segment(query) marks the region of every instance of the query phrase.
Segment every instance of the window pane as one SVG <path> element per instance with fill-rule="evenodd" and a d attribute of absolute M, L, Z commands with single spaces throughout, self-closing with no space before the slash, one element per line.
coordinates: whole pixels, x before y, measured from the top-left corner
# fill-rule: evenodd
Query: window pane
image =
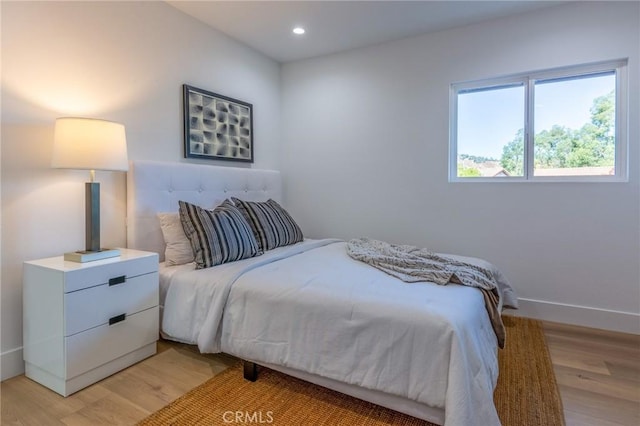
<path fill-rule="evenodd" d="M 524 86 L 520 84 L 515 86 L 491 88 L 458 93 L 457 130 L 457 177 L 489 177 L 524 176 L 524 170 Z"/>
<path fill-rule="evenodd" d="M 582 176 L 615 175 L 615 75 L 613 71 L 594 75 L 535 82 L 535 97 L 534 120 L 535 124 L 534 151 L 534 176 Z"/>

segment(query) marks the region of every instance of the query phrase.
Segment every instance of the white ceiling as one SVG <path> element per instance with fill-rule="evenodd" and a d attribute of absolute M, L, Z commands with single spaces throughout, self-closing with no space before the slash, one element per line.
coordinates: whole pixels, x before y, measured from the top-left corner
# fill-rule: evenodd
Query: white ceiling
<path fill-rule="evenodd" d="M 402 38 L 464 25 L 556 5 L 564 2 L 554 1 L 402 1 L 395 0 L 377 1 L 264 1 L 168 1 L 169 4 L 280 62 L 287 62 L 380 43 Z M 303 26 L 307 32 L 302 36 L 295 36 L 292 32 L 293 26 Z"/>

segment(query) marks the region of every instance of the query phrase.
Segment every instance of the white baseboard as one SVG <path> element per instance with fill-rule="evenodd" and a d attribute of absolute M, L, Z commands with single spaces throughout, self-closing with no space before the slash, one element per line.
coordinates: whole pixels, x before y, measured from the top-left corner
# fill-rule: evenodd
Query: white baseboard
<path fill-rule="evenodd" d="M 634 334 L 640 334 L 640 314 L 573 305 L 544 301 L 528 299 L 518 299 L 519 303 L 519 310 L 514 310 L 506 309 L 505 313 L 542 320 L 608 330 Z"/>
<path fill-rule="evenodd" d="M 0 381 L 3 381 L 12 377 L 23 374 L 25 370 L 25 364 L 23 358 L 23 348 L 19 347 L 2 353 L 0 355 Z"/>

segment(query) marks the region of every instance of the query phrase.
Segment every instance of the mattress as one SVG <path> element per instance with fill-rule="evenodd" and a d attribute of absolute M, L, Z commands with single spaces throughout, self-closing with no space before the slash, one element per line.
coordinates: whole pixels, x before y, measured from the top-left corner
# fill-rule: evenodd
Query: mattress
<path fill-rule="evenodd" d="M 453 284 L 440 286 L 430 283 L 404 283 L 376 269 L 347 257 L 345 243 L 337 240 L 313 240 L 269 251 L 261 256 L 197 271 L 187 265 L 163 274 L 167 282 L 164 299 L 163 330 L 166 336 L 182 342 L 197 344 L 202 352 L 224 352 L 260 363 L 279 366 L 287 369 L 408 400 L 445 411 L 445 424 L 470 426 L 499 424 L 492 397 L 497 379 L 497 341 L 489 320 L 481 293 L 477 289 Z M 502 282 L 501 293 L 510 293 L 508 283 Z"/>

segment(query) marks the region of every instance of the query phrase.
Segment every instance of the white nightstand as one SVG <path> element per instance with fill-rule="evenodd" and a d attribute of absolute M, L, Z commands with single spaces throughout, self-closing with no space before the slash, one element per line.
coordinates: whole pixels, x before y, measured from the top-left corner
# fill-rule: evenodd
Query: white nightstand
<path fill-rule="evenodd" d="M 122 249 L 119 257 L 84 263 L 64 261 L 63 256 L 25 262 L 23 286 L 23 328 L 25 375 L 64 396 L 67 396 L 103 378 L 156 353 L 156 343 L 159 333 L 159 313 L 158 254 L 126 249 Z"/>

